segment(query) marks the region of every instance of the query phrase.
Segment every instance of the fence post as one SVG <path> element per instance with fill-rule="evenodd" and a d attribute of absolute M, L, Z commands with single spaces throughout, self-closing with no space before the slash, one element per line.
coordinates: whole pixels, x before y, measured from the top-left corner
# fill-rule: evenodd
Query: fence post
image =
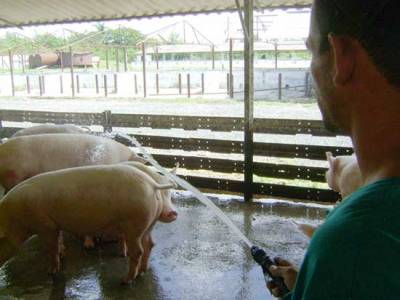
<path fill-rule="evenodd" d="M 14 75 L 13 58 L 12 52 L 10 51 L 8 51 L 9 57 L 9 68 L 10 70 L 11 82 L 12 96 L 15 96 L 15 90 Z"/>
<path fill-rule="evenodd" d="M 124 70 L 126 73 L 128 69 L 127 54 L 127 50 L 126 48 L 123 49 L 124 51 L 123 50 L 124 54 Z"/>
<path fill-rule="evenodd" d="M 108 75 L 104 74 L 104 89 L 105 97 L 109 96 L 108 95 L 107 84 L 107 76 Z"/>
<path fill-rule="evenodd" d="M 64 70 L 64 52 L 60 51 L 62 52 L 58 52 L 60 53 L 60 59 L 61 71 L 63 74 Z"/>
<path fill-rule="evenodd" d="M 114 93 L 117 94 L 118 92 L 118 77 L 116 72 L 114 75 Z"/>
<path fill-rule="evenodd" d="M 278 68 L 278 46 L 276 42 L 274 45 L 274 49 L 275 65 L 275 70 L 279 69 Z"/>
<path fill-rule="evenodd" d="M 116 72 L 119 72 L 120 68 L 119 70 L 119 49 L 117 48 L 115 48 L 116 62 Z"/>
<path fill-rule="evenodd" d="M 180 72 L 178 75 L 178 83 L 179 93 L 181 96 L 182 92 L 182 77 Z"/>
<path fill-rule="evenodd" d="M 159 75 L 160 74 L 156 73 L 156 92 L 158 96 L 159 94 Z"/>
<path fill-rule="evenodd" d="M 46 93 L 45 82 L 45 77 L 46 76 L 42 75 L 42 90 L 44 95 Z"/>
<path fill-rule="evenodd" d="M 95 74 L 95 80 L 96 94 L 99 94 L 99 81 L 98 74 Z"/>
<path fill-rule="evenodd" d="M 229 41 L 229 92 L 230 98 L 233 98 L 233 86 L 232 82 L 233 74 L 233 40 L 232 37 Z"/>
<path fill-rule="evenodd" d="M 282 98 L 282 75 L 280 72 L 278 75 L 278 99 L 281 100 Z"/>
<path fill-rule="evenodd" d="M 158 47 L 156 47 L 155 51 L 156 65 L 156 69 L 159 70 L 159 54 Z"/>
<path fill-rule="evenodd" d="M 205 84 L 204 79 L 204 73 L 202 73 L 201 76 L 201 86 L 202 94 L 206 93 L 205 92 L 205 89 L 204 82 Z"/>
<path fill-rule="evenodd" d="M 42 84 L 42 78 L 40 74 L 38 78 L 39 80 L 39 95 L 42 96 L 43 94 L 43 92 L 42 87 L 43 89 Z"/>
<path fill-rule="evenodd" d="M 110 110 L 107 110 L 103 112 L 103 123 L 102 121 L 103 131 L 106 132 L 112 132 L 112 114 Z"/>
<path fill-rule="evenodd" d="M 304 96 L 307 98 L 310 98 L 311 96 L 311 92 L 310 77 L 310 73 L 308 72 L 306 72 L 305 77 L 305 92 Z"/>
<path fill-rule="evenodd" d="M 226 80 L 227 84 L 226 85 L 227 91 L 227 95 L 230 95 L 230 75 L 228 72 L 226 75 Z"/>
<path fill-rule="evenodd" d="M 27 94 L 30 94 L 31 93 L 30 84 L 30 80 L 29 75 L 26 75 L 26 82 L 27 90 Z"/>
<path fill-rule="evenodd" d="M 60 93 L 63 94 L 63 77 L 64 76 L 60 75 Z"/>
<path fill-rule="evenodd" d="M 79 76 L 77 73 L 76 78 L 76 91 L 78 95 L 80 92 L 80 87 Z"/>
<path fill-rule="evenodd" d="M 142 58 L 143 66 L 142 70 L 143 74 L 143 93 L 145 99 L 147 96 L 146 76 L 146 56 L 145 47 L 145 43 L 142 43 Z"/>
<path fill-rule="evenodd" d="M 70 64 L 71 80 L 71 87 L 72 97 L 75 97 L 75 91 L 74 82 L 74 78 L 73 61 L 73 56 L 72 47 L 69 47 L 70 55 Z"/>
<path fill-rule="evenodd" d="M 212 70 L 216 69 L 215 68 L 215 48 L 213 44 L 211 49 L 212 55 Z"/>
<path fill-rule="evenodd" d="M 189 99 L 191 97 L 191 93 L 190 80 L 190 74 L 187 74 L 187 94 Z"/>
<path fill-rule="evenodd" d="M 233 74 L 231 74 L 230 81 L 230 98 L 232 98 L 233 100 L 234 96 L 234 78 Z"/>
<path fill-rule="evenodd" d="M 137 76 L 135 73 L 134 78 L 135 92 L 135 94 L 138 94 L 138 87 L 137 80 Z"/>

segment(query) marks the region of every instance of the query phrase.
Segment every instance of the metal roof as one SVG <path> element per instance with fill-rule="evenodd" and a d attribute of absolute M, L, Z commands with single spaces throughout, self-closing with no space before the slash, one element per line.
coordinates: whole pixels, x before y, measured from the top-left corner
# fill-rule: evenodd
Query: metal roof
<path fill-rule="evenodd" d="M 237 10 L 234 0 L 137 0 L 0 0 L 0 27 L 22 26 L 48 24 L 123 19 L 184 14 L 207 13 Z M 256 9 L 281 8 L 289 8 L 294 7 L 301 8 L 310 6 L 313 0 L 255 0 L 254 3 Z M 242 6 L 244 1 L 240 1 Z"/>

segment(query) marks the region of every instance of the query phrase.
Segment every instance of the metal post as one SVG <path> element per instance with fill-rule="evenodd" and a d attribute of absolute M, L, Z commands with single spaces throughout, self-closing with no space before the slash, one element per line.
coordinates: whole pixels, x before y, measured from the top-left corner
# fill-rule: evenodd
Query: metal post
<path fill-rule="evenodd" d="M 30 84 L 30 79 L 28 74 L 26 77 L 27 94 L 30 94 L 31 93 Z"/>
<path fill-rule="evenodd" d="M 278 68 L 278 47 L 277 43 L 274 44 L 274 48 L 275 64 L 275 70 L 279 69 Z"/>
<path fill-rule="evenodd" d="M 42 84 L 42 78 L 40 74 L 38 78 L 39 80 L 39 95 L 42 96 L 43 95 Z"/>
<path fill-rule="evenodd" d="M 187 74 L 187 95 L 189 99 L 191 97 L 191 93 L 190 80 L 190 74 Z"/>
<path fill-rule="evenodd" d="M 79 76 L 77 73 L 76 78 L 76 91 L 78 95 L 80 92 L 80 87 Z"/>
<path fill-rule="evenodd" d="M 305 74 L 305 92 L 304 96 L 307 98 L 310 98 L 311 97 L 310 84 L 310 74 L 311 73 L 307 72 Z"/>
<path fill-rule="evenodd" d="M 25 65 L 24 56 L 25 55 L 21 54 L 21 58 L 22 72 L 25 73 Z"/>
<path fill-rule="evenodd" d="M 127 54 L 127 50 L 126 48 L 122 49 L 124 50 L 124 71 L 127 72 L 128 70 L 128 65 L 127 58 L 128 60 Z"/>
<path fill-rule="evenodd" d="M 204 73 L 202 73 L 201 76 L 201 86 L 202 94 L 206 93 L 205 92 L 205 88 L 204 84 L 205 82 L 204 77 Z"/>
<path fill-rule="evenodd" d="M 110 69 L 109 68 L 109 49 L 107 48 L 105 53 L 106 57 L 106 70 Z"/>
<path fill-rule="evenodd" d="M 107 76 L 105 73 L 104 78 L 104 92 L 106 98 L 108 96 L 107 83 Z"/>
<path fill-rule="evenodd" d="M 229 92 L 230 98 L 233 98 L 233 86 L 232 82 L 233 72 L 233 40 L 232 37 L 229 41 Z"/>
<path fill-rule="evenodd" d="M 137 76 L 135 73 L 134 78 L 135 92 L 135 94 L 138 94 L 138 87 L 137 80 Z"/>
<path fill-rule="evenodd" d="M 120 68 L 119 70 L 119 49 L 117 48 L 115 48 L 116 64 L 116 72 L 119 72 Z"/>
<path fill-rule="evenodd" d="M 60 93 L 63 94 L 63 77 L 64 76 L 60 75 Z"/>
<path fill-rule="evenodd" d="M 278 99 L 281 100 L 282 98 L 282 75 L 280 72 L 278 75 Z"/>
<path fill-rule="evenodd" d="M 42 75 L 42 90 L 44 95 L 46 93 L 45 84 L 45 77 L 46 76 Z"/>
<path fill-rule="evenodd" d="M 95 74 L 95 80 L 96 94 L 99 94 L 99 81 L 98 74 Z"/>
<path fill-rule="evenodd" d="M 61 71 L 63 74 L 64 70 L 64 52 L 60 52 L 60 57 Z"/>
<path fill-rule="evenodd" d="M 160 74 L 156 73 L 156 90 L 157 96 L 159 93 L 159 75 Z"/>
<path fill-rule="evenodd" d="M 143 66 L 142 70 L 143 74 L 143 93 L 145 99 L 147 96 L 146 76 L 146 58 L 145 45 L 146 44 L 142 43 L 142 58 Z"/>
<path fill-rule="evenodd" d="M 70 55 L 70 65 L 71 81 L 71 87 L 72 97 L 75 97 L 75 91 L 74 82 L 74 78 L 73 61 L 73 56 L 72 47 L 69 47 Z"/>
<path fill-rule="evenodd" d="M 233 99 L 234 97 L 234 77 L 232 73 L 230 80 L 230 98 Z"/>
<path fill-rule="evenodd" d="M 157 70 L 159 70 L 159 54 L 158 47 L 156 47 L 155 51 L 156 65 Z"/>
<path fill-rule="evenodd" d="M 178 76 L 178 82 L 179 94 L 182 94 L 182 82 L 181 73 L 179 73 Z"/>
<path fill-rule="evenodd" d="M 244 195 L 245 201 L 251 201 L 253 196 L 252 186 L 253 184 L 253 140 L 254 126 L 253 121 L 254 83 L 254 43 L 253 20 L 253 0 L 244 1 L 244 21 L 245 29 L 249 35 L 245 38 L 244 49 L 245 73 L 244 102 L 245 105 L 244 110 L 244 117 L 245 121 L 244 128 L 244 151 L 245 155 L 244 160 Z"/>
<path fill-rule="evenodd" d="M 215 48 L 213 44 L 212 46 L 212 70 L 216 69 L 215 68 Z"/>
<path fill-rule="evenodd" d="M 112 132 L 112 114 L 110 110 L 108 110 L 103 112 L 103 131 L 106 132 Z"/>
<path fill-rule="evenodd" d="M 230 75 L 228 72 L 226 75 L 226 83 L 227 81 L 226 87 L 227 91 L 227 95 L 230 95 Z"/>
<path fill-rule="evenodd" d="M 117 94 L 118 92 L 118 77 L 116 72 L 114 75 L 114 93 Z"/>
<path fill-rule="evenodd" d="M 15 96 L 15 91 L 14 74 L 13 60 L 13 56 L 11 52 L 11 51 L 8 51 L 9 57 L 9 66 L 10 70 L 11 82 L 12 96 Z"/>

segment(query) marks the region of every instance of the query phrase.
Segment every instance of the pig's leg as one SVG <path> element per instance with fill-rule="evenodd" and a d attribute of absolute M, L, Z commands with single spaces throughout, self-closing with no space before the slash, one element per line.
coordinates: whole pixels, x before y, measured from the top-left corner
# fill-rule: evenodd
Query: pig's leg
<path fill-rule="evenodd" d="M 45 230 L 47 231 L 42 231 L 38 234 L 40 238 L 44 241 L 46 248 L 50 258 L 50 266 L 49 273 L 54 274 L 55 274 L 60 271 L 60 259 L 59 238 L 60 232 L 57 230 Z"/>
<path fill-rule="evenodd" d="M 130 236 L 128 235 L 126 240 L 128 251 L 128 255 L 130 259 L 129 264 L 129 271 L 127 276 L 123 278 L 122 283 L 126 284 L 137 277 L 141 260 L 143 253 L 143 249 L 141 241 L 142 237 L 140 236 Z"/>
<path fill-rule="evenodd" d="M 63 233 L 64 232 L 60 231 L 58 239 L 58 247 L 59 251 L 59 255 L 62 259 L 65 255 L 66 249 L 64 243 Z"/>
<path fill-rule="evenodd" d="M 141 262 L 139 273 L 145 273 L 148 269 L 149 259 L 151 251 L 155 244 L 151 236 L 151 232 L 146 232 L 148 233 L 145 233 L 142 239 L 142 243 L 144 251 Z"/>
<path fill-rule="evenodd" d="M 2 237 L 4 238 L 0 238 L 0 267 L 13 256 L 15 255 L 17 251 L 23 243 L 25 241 L 21 241 L 11 240 L 6 237 Z"/>
<path fill-rule="evenodd" d="M 119 234 L 118 236 L 119 246 L 121 251 L 121 255 L 122 257 L 126 257 L 127 255 L 127 251 L 128 251 L 126 243 L 126 238 L 124 234 Z"/>

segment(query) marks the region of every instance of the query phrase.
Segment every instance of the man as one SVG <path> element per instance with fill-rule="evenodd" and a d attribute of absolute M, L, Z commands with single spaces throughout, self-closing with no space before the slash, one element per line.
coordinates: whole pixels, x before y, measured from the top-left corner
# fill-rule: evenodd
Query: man
<path fill-rule="evenodd" d="M 324 300 L 335 299 L 400 299 L 400 0 L 314 0 L 311 17 L 311 27 L 307 45 L 312 54 L 311 68 L 315 83 L 318 101 L 325 125 L 330 131 L 347 134 L 351 137 L 365 185 L 349 197 L 329 214 L 326 221 L 316 232 L 312 239 L 299 273 L 289 262 L 277 258 L 277 267 L 271 267 L 272 274 L 282 276 L 291 293 L 284 295 L 271 281 L 268 285 L 274 295 L 286 299 Z"/>

